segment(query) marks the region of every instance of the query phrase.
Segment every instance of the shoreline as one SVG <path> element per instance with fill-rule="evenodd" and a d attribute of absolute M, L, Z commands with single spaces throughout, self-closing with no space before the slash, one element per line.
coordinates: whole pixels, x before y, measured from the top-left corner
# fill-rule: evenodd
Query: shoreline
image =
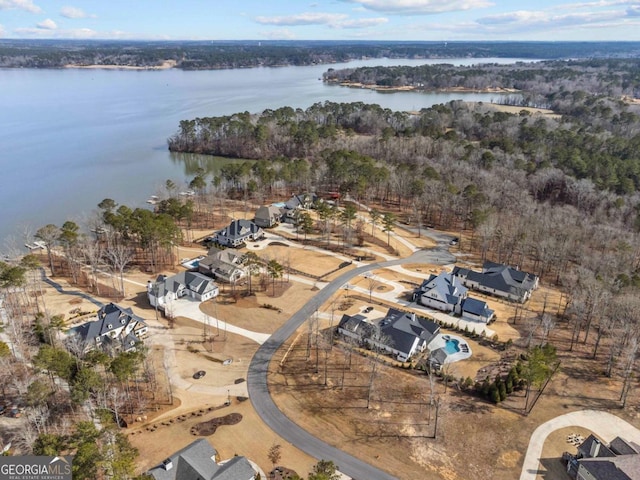
<path fill-rule="evenodd" d="M 68 69 L 93 69 L 116 70 L 167 70 L 175 67 L 177 63 L 175 60 L 165 60 L 161 65 L 153 66 L 138 66 L 122 65 L 108 64 L 102 65 L 98 64 L 86 65 L 82 65 L 68 64 L 63 66 L 63 68 Z"/>
<path fill-rule="evenodd" d="M 495 93 L 499 94 L 516 93 L 520 93 L 521 91 L 517 89 L 498 87 L 488 87 L 480 89 L 475 89 L 464 87 L 455 87 L 436 89 L 430 89 L 414 86 L 383 86 L 372 84 L 364 84 L 357 82 L 341 82 L 330 80 L 325 83 L 334 84 L 350 88 L 355 88 L 368 89 L 383 92 L 417 91 L 448 93 Z"/>

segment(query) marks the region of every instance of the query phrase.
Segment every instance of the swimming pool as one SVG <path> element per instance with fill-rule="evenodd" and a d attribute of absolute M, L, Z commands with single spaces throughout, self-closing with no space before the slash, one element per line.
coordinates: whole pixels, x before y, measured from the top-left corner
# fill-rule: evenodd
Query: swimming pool
<path fill-rule="evenodd" d="M 444 348 L 447 353 L 447 354 L 451 355 L 460 352 L 459 341 L 455 339 L 451 339 L 450 338 L 446 339 Z"/>

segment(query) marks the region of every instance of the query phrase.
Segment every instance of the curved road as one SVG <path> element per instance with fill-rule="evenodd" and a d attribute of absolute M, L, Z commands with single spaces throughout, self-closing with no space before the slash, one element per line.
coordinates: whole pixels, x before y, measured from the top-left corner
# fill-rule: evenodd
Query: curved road
<path fill-rule="evenodd" d="M 333 461 L 343 473 L 355 479 L 393 480 L 395 477 L 356 458 L 332 446 L 307 432 L 292 421 L 277 407 L 270 395 L 267 383 L 268 377 L 268 368 L 272 357 L 283 343 L 323 304 L 340 288 L 353 277 L 367 271 L 405 263 L 438 263 L 443 264 L 455 262 L 455 258 L 448 251 L 449 242 L 453 237 L 449 235 L 431 231 L 430 236 L 438 242 L 438 246 L 432 249 L 419 251 L 406 258 L 362 266 L 344 273 L 321 290 L 268 339 L 256 352 L 250 364 L 247 380 L 249 397 L 257 413 L 273 431 L 298 448 L 317 459 L 324 459 Z"/>

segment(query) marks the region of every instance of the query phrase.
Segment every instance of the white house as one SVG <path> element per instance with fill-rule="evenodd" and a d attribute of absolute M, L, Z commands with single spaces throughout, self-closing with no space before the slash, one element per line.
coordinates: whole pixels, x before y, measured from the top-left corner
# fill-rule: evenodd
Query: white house
<path fill-rule="evenodd" d="M 241 247 L 248 241 L 253 241 L 258 240 L 264 237 L 264 231 L 252 221 L 240 219 L 232 221 L 229 226 L 219 231 L 215 235 L 214 239 L 219 245 L 234 247 Z"/>
<path fill-rule="evenodd" d="M 532 292 L 538 287 L 539 282 L 539 278 L 535 275 L 517 269 L 509 266 L 488 261 L 483 264 L 482 273 L 465 268 L 455 267 L 452 274 L 458 278 L 466 287 L 489 294 L 506 298 L 512 301 L 523 303 L 527 301 L 531 296 Z"/>
<path fill-rule="evenodd" d="M 127 351 L 134 350 L 137 343 L 141 341 L 148 334 L 148 327 L 142 318 L 134 314 L 131 308 L 124 308 L 112 303 L 110 303 L 100 308 L 95 320 L 70 329 L 70 338 L 75 338 L 77 341 L 72 348 L 78 347 L 79 353 L 83 353 L 98 348 Z"/>
<path fill-rule="evenodd" d="M 229 283 L 235 283 L 247 275 L 247 273 L 243 265 L 243 256 L 236 254 L 229 250 L 218 250 L 212 249 L 209 255 L 203 259 L 199 261 L 198 269 L 200 273 L 211 276 L 217 280 Z"/>
<path fill-rule="evenodd" d="M 455 276 L 447 272 L 443 272 L 438 275 L 430 275 L 414 293 L 414 299 L 424 306 L 447 312 L 453 312 L 460 313 L 460 305 L 467 296 L 468 291 Z"/>
<path fill-rule="evenodd" d="M 423 352 L 438 333 L 441 328 L 435 323 L 422 317 L 418 317 L 413 313 L 409 313 L 390 308 L 384 318 L 376 326 L 369 322 L 361 315 L 350 316 L 344 314 L 338 326 L 338 332 L 367 344 L 380 348 L 400 361 L 406 361 L 419 352 Z"/>
<path fill-rule="evenodd" d="M 157 278 L 156 282 L 149 281 L 147 285 L 147 293 L 150 305 L 164 310 L 167 303 L 171 302 L 180 298 L 187 296 L 201 302 L 214 298 L 219 294 L 219 289 L 214 280 L 200 273 L 199 272 L 182 272 L 170 277 L 162 275 Z"/>

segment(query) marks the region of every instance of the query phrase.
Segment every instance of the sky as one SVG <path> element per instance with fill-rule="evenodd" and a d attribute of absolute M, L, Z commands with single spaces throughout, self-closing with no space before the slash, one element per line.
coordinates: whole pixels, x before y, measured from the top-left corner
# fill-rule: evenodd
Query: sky
<path fill-rule="evenodd" d="M 48 38 L 154 40 L 344 40 L 477 41 L 537 40 L 544 41 L 636 41 L 640 40 L 640 1 L 616 0 L 579 1 L 525 0 L 317 0 L 0 0 L 0 38 Z"/>

